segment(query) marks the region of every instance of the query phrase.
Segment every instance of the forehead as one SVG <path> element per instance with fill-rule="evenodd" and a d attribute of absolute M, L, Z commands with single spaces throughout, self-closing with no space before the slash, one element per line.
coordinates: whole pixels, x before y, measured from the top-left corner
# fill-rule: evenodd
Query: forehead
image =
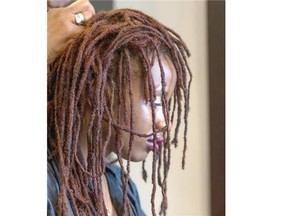
<path fill-rule="evenodd" d="M 165 79 L 170 79 L 175 75 L 176 75 L 174 67 L 171 61 L 168 57 L 164 56 L 161 56 L 160 61 L 161 61 L 161 65 L 163 69 L 163 71 L 165 75 Z M 154 81 L 158 80 L 159 78 L 161 81 L 161 70 L 160 65 L 157 58 L 155 61 L 151 69 L 151 71 Z"/>
<path fill-rule="evenodd" d="M 176 80 L 177 76 L 176 77 L 176 72 L 174 66 L 172 62 L 168 56 L 164 54 L 163 53 L 160 57 L 161 66 L 162 66 L 165 78 L 165 82 L 167 83 L 167 81 L 172 80 Z M 154 84 L 157 85 L 160 83 L 161 83 L 161 70 L 158 58 L 155 57 L 154 63 L 153 64 L 150 70 L 150 72 L 154 81 Z M 131 58 L 131 68 L 134 72 L 134 75 L 139 75 L 140 77 L 142 73 L 143 75 L 143 69 L 144 71 L 143 65 L 139 59 L 137 58 Z M 138 78 L 136 77 L 135 77 L 136 79 Z"/>
<path fill-rule="evenodd" d="M 176 87 L 177 76 L 175 68 L 169 56 L 164 54 L 161 54 L 160 58 L 161 66 L 162 66 L 165 78 L 164 83 L 165 81 L 165 91 L 169 94 L 170 98 L 174 91 L 175 85 Z M 141 87 L 141 89 L 144 88 L 144 81 L 143 77 L 144 71 L 144 67 L 142 63 L 143 61 L 138 58 L 134 56 L 134 57 L 131 58 L 131 62 L 130 62 L 133 73 L 132 78 L 133 82 L 135 82 L 137 86 Z M 154 57 L 154 62 L 150 70 L 154 84 L 155 89 L 157 92 L 161 92 L 162 88 L 162 83 L 161 70 L 158 58 Z"/>
<path fill-rule="evenodd" d="M 162 68 L 163 68 L 164 75 L 165 77 L 165 81 L 167 85 L 170 85 L 172 81 L 173 82 L 176 81 L 176 74 L 174 66 L 171 60 L 166 55 L 162 55 L 160 58 Z M 161 75 L 161 70 L 160 65 L 158 59 L 155 59 L 155 61 L 151 69 L 151 73 L 154 81 L 155 87 L 161 86 L 161 80 L 162 82 Z"/>

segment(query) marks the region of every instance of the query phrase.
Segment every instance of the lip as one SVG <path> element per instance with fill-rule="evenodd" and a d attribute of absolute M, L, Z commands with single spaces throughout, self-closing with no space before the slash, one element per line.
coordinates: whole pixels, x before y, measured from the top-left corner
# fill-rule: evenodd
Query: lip
<path fill-rule="evenodd" d="M 159 153 L 161 145 L 162 145 L 164 141 L 164 137 L 160 136 L 162 137 L 156 137 L 156 141 L 155 139 L 156 143 L 155 147 L 156 149 L 156 153 Z M 147 143 L 147 148 L 149 151 L 153 151 L 153 138 L 149 138 L 148 140 L 147 138 L 146 145 Z"/>

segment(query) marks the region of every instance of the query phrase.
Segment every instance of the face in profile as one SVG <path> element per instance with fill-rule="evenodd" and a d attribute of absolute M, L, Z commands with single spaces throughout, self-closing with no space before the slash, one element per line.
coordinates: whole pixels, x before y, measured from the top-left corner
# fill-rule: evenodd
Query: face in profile
<path fill-rule="evenodd" d="M 147 135 L 153 133 L 153 124 L 152 111 L 150 102 L 146 101 L 144 94 L 143 80 L 140 76 L 136 75 L 133 80 L 133 85 L 134 103 L 133 105 L 135 114 L 134 123 L 134 127 L 133 131 L 140 134 L 145 134 Z M 151 73 L 154 83 L 155 90 L 156 94 L 156 99 L 152 105 L 155 110 L 155 123 L 156 129 L 160 129 L 166 126 L 166 124 L 163 112 L 163 108 L 161 102 L 162 90 L 161 73 L 157 58 L 156 59 L 151 69 Z M 153 150 L 153 136 L 147 137 L 140 137 L 134 134 L 130 159 L 133 161 L 141 161 L 145 160 L 149 152 Z M 166 55 L 161 55 L 161 61 L 165 76 L 165 89 L 167 100 L 169 101 L 173 94 L 176 83 L 176 72 L 172 62 Z M 122 145 L 121 158 L 128 159 L 129 144 L 130 136 L 129 132 L 121 131 L 121 135 L 118 141 L 121 147 Z M 156 141 L 156 152 L 159 151 L 161 145 L 163 145 L 164 139 L 162 133 L 158 133 Z M 113 130 L 110 145 L 110 150 L 116 153 L 115 141 L 117 142 L 115 138 L 115 132 Z M 171 125 L 169 122 L 168 129 Z M 116 113 L 118 108 L 115 108 Z M 127 111 L 130 112 L 130 107 Z M 135 69 L 135 64 L 133 68 L 131 69 Z M 122 125 L 124 124 L 122 121 Z"/>

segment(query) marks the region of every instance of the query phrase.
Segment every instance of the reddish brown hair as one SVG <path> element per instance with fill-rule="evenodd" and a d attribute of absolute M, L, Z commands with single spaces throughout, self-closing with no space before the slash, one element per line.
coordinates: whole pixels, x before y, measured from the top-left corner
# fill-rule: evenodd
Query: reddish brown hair
<path fill-rule="evenodd" d="M 152 135 L 135 133 L 133 130 L 134 120 L 133 94 L 131 78 L 135 72 L 131 65 L 131 58 L 138 59 L 144 86 L 144 97 L 153 104 L 155 97 L 155 90 L 150 70 L 155 60 L 159 63 L 163 88 L 165 85 L 164 74 L 160 58 L 163 53 L 169 56 L 176 70 L 177 80 L 173 98 L 168 102 L 164 88 L 162 90 L 162 104 L 166 125 L 177 118 L 172 142 L 167 127 L 157 131 L 155 125 L 155 112 L 152 106 L 154 146 L 153 156 L 152 173 L 153 190 L 151 195 L 152 213 L 156 215 L 155 208 L 156 174 L 158 178 L 158 183 L 162 190 L 163 199 L 161 205 L 160 214 L 166 214 L 167 204 L 167 177 L 170 164 L 170 142 L 177 146 L 177 138 L 182 116 L 185 124 L 184 133 L 184 142 L 182 166 L 184 169 L 185 161 L 185 154 L 187 146 L 187 118 L 189 107 L 189 93 L 192 75 L 185 58 L 190 55 L 186 46 L 179 35 L 153 18 L 139 11 L 126 9 L 97 13 L 86 26 L 86 30 L 69 45 L 64 53 L 54 62 L 50 66 L 48 77 L 48 141 L 51 152 L 50 157 L 55 157 L 58 161 L 60 192 L 58 198 L 57 215 L 68 215 L 66 196 L 67 195 L 75 215 L 106 215 L 102 191 L 101 177 L 105 171 L 105 152 L 110 139 L 112 130 L 116 130 L 116 139 L 120 139 L 120 131 L 125 131 L 130 133 L 128 160 L 126 172 L 121 157 L 121 147 L 116 143 L 116 151 L 121 170 L 123 187 L 123 214 L 131 214 L 129 202 L 127 195 L 127 186 L 130 169 L 130 154 L 134 136 L 148 137 Z M 89 151 L 86 166 L 81 157 L 79 146 L 79 133 L 87 100 L 91 101 L 91 115 L 87 137 Z M 157 165 L 155 142 L 156 134 L 163 131 L 165 138 L 165 143 L 161 150 Z M 102 124 L 107 121 L 108 129 L 107 137 L 103 140 L 102 131 Z M 112 109 L 116 103 L 120 110 L 116 116 L 112 115 Z M 124 116 L 124 121 L 129 123 L 128 127 L 121 123 L 120 116 Z M 143 169 L 143 178 L 147 177 L 145 169 Z M 128 100 L 131 107 L 128 110 L 126 101 Z M 108 85 L 111 94 L 106 94 Z M 161 169 L 163 165 L 163 177 L 161 177 Z"/>

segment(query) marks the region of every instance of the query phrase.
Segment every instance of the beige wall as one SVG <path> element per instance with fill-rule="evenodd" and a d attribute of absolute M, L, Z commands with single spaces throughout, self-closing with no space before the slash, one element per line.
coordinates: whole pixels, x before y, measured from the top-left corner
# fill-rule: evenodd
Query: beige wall
<path fill-rule="evenodd" d="M 207 42 L 206 9 L 206 1 L 164 1 L 120 1 L 115 0 L 114 4 L 114 8 L 132 8 L 140 10 L 154 17 L 164 24 L 170 27 L 180 34 L 190 50 L 192 54 L 189 61 L 193 74 L 193 78 L 191 92 L 191 102 L 190 107 L 191 111 L 188 122 L 189 122 L 188 147 L 186 163 L 186 168 L 183 172 L 181 168 L 182 148 L 182 142 L 177 149 L 173 149 L 172 160 L 168 182 L 168 216 L 180 216 L 184 215 L 197 216 L 210 216 L 209 175 L 209 154 L 208 101 Z M 133 163 L 131 175 L 138 188 L 143 209 L 149 215 L 151 215 L 150 206 L 150 197 L 152 189 L 151 180 L 147 184 L 142 180 L 141 173 L 141 167 L 142 163 Z M 151 154 L 146 164 L 146 168 L 151 178 Z M 161 197 L 160 188 L 157 188 L 158 192 L 156 197 L 157 201 L 157 206 L 159 206 Z"/>

